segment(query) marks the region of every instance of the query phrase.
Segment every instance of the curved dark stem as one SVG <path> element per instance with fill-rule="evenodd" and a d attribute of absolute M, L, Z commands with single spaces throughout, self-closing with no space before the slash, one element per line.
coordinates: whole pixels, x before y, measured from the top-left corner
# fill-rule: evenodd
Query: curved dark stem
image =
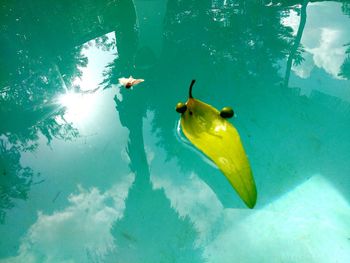
<path fill-rule="evenodd" d="M 195 82 L 195 80 L 193 79 L 190 85 L 189 90 L 189 98 L 193 98 L 192 93 L 192 88 Z"/>

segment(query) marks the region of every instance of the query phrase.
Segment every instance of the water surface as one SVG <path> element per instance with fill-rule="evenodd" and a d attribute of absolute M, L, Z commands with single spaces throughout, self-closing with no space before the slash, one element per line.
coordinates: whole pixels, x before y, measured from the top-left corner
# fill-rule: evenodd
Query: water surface
<path fill-rule="evenodd" d="M 46 1 L 36 0 L 29 3 L 9 1 L 0 4 L 0 66 L 0 262 L 241 262 L 291 262 L 306 263 L 350 262 L 350 150 L 350 5 L 345 1 L 332 2 L 316 1 L 156 1 Z M 197 151 L 181 140 L 177 130 L 179 116 L 175 111 L 176 102 L 187 100 L 188 86 L 193 78 L 197 80 L 193 93 L 195 97 L 216 107 L 232 106 L 237 114 L 231 121 L 238 130 L 252 167 L 258 190 L 258 202 L 253 210 L 247 209 L 223 175 Z M 143 83 L 128 90 L 118 85 L 118 78 L 130 76 L 146 79 Z"/>

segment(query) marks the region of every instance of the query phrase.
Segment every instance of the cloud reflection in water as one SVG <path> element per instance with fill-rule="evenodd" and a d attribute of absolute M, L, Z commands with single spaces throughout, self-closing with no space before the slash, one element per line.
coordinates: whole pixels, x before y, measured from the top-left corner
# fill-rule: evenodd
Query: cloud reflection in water
<path fill-rule="evenodd" d="M 68 198 L 70 205 L 62 211 L 56 211 L 50 215 L 39 213 L 37 220 L 28 230 L 21 243 L 18 256 L 5 262 L 25 262 L 30 263 L 43 262 L 47 263 L 60 262 L 102 262 L 107 254 L 112 253 L 116 250 L 117 246 L 110 231 L 114 222 L 122 218 L 125 207 L 125 200 L 128 194 L 129 189 L 134 179 L 134 175 L 130 174 L 121 181 L 110 189 L 104 192 L 99 191 L 96 187 L 87 190 L 81 187 L 78 188 L 78 194 L 71 194 Z"/>

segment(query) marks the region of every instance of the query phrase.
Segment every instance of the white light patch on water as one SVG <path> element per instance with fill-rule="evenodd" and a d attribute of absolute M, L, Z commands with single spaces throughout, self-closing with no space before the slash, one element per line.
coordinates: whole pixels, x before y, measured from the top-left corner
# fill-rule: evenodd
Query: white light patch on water
<path fill-rule="evenodd" d="M 224 220 L 223 230 L 214 241 L 208 244 L 205 249 L 205 256 L 209 262 L 232 262 L 251 263 L 255 262 L 266 263 L 294 262 L 303 263 L 316 262 L 320 263 L 339 262 L 350 262 L 350 244 L 349 240 L 350 234 L 350 208 L 348 203 L 339 192 L 335 189 L 321 175 L 316 175 L 297 188 L 261 210 L 253 210 L 251 215 L 238 222 L 234 220 Z M 230 210 L 232 215 L 237 214 L 237 210 Z"/>
<path fill-rule="evenodd" d="M 348 17 L 343 14 L 341 10 L 341 3 L 329 2 L 324 3 L 309 3 L 307 7 L 307 14 L 306 23 L 301 42 L 306 51 L 303 55 L 306 59 L 306 63 L 304 62 L 298 66 L 293 66 L 292 69 L 296 75 L 302 78 L 308 78 L 312 70 L 315 66 L 323 69 L 334 78 L 341 79 L 338 75 L 341 66 L 346 56 L 346 47 L 343 46 L 350 42 L 350 27 L 348 25 L 349 21 Z M 300 21 L 300 18 L 295 11 L 291 11 L 289 17 L 282 19 L 282 25 L 289 26 L 293 29 L 293 34 L 296 35 Z"/>
<path fill-rule="evenodd" d="M 344 46 L 350 42 L 350 36 L 349 17 L 344 14 L 341 9 L 342 4 L 334 2 L 322 2 L 318 3 L 309 3 L 307 7 L 307 14 L 305 26 L 301 40 L 301 44 L 304 49 L 302 56 L 304 59 L 300 65 L 293 65 L 290 86 L 296 86 L 300 88 L 300 95 L 312 96 L 315 91 L 335 97 L 345 101 L 350 101 L 350 94 L 347 81 L 339 76 L 340 70 L 347 56 L 346 52 L 349 46 Z M 291 11 L 289 16 L 281 20 L 282 24 L 292 28 L 295 37 L 299 26 L 300 18 L 295 11 Z"/>
<path fill-rule="evenodd" d="M 96 99 L 96 94 L 86 94 L 78 93 L 73 91 L 69 91 L 58 98 L 59 103 L 66 109 L 64 116 L 65 120 L 66 120 L 75 124 L 82 123 L 86 122 L 90 117 L 92 113 L 95 109 L 97 100 Z"/>
<path fill-rule="evenodd" d="M 281 22 L 283 26 L 288 26 L 292 28 L 293 30 L 293 35 L 296 36 L 300 21 L 300 17 L 299 17 L 297 12 L 291 9 L 288 17 L 283 17 L 281 21 Z"/>
<path fill-rule="evenodd" d="M 305 50 L 313 55 L 314 62 L 317 67 L 325 69 L 326 72 L 330 74 L 334 77 L 341 79 L 338 75 L 341 66 L 345 59 L 346 47 L 344 47 L 345 41 L 350 41 L 350 29 L 348 32 L 344 32 L 340 29 L 334 28 L 321 28 L 320 41 L 319 46 L 312 48 L 308 48 Z M 344 35 L 342 34 L 346 34 L 348 39 L 346 40 Z"/>
<path fill-rule="evenodd" d="M 117 48 L 115 47 L 109 50 L 104 50 L 94 45 L 88 45 L 86 44 L 81 53 L 88 59 L 88 63 L 86 67 L 79 67 L 79 69 L 82 73 L 82 77 L 77 77 L 72 81 L 73 87 L 67 87 L 65 92 L 58 97 L 58 102 L 65 110 L 64 119 L 73 123 L 76 127 L 81 128 L 94 117 L 95 113 L 100 109 L 100 105 L 98 97 L 99 95 L 99 88 L 104 79 L 103 73 L 106 67 L 117 55 Z M 115 42 L 115 38 L 114 31 L 105 35 L 108 39 L 108 42 Z M 73 88 L 76 87 L 79 89 Z"/>
<path fill-rule="evenodd" d="M 92 46 L 86 45 L 86 47 L 82 50 L 82 54 L 88 58 L 88 63 L 86 67 L 79 68 L 82 72 L 82 77 L 76 77 L 72 84 L 79 86 L 82 91 L 88 91 L 93 90 L 98 87 L 103 80 L 103 72 L 106 65 L 113 61 L 117 55 L 117 49 L 116 45 L 110 50 L 104 50 L 93 45 Z M 109 39 L 106 41 L 116 43 L 115 34 L 113 31 L 105 35 Z"/>
<path fill-rule="evenodd" d="M 152 183 L 155 189 L 163 189 L 172 206 L 181 217 L 189 217 L 191 221 L 194 225 L 198 233 L 198 237 L 196 241 L 197 246 L 201 244 L 212 235 L 213 225 L 217 225 L 222 215 L 223 209 L 222 205 L 211 188 L 194 173 L 188 173 L 181 175 L 181 171 L 175 167 L 177 166 L 175 159 L 166 164 L 166 171 L 161 172 L 157 169 L 152 173 L 151 178 Z M 160 155 L 155 157 L 160 158 Z"/>
<path fill-rule="evenodd" d="M 198 175 L 190 171 L 184 173 L 179 167 L 176 158 L 167 159 L 165 150 L 157 145 L 157 138 L 152 130 L 152 123 L 154 116 L 153 112 L 148 112 L 147 116 L 144 120 L 144 125 L 143 129 L 146 154 L 151 173 L 151 181 L 154 189 L 164 189 L 165 195 L 169 199 L 171 206 L 182 218 L 189 217 L 199 235 L 196 241 L 197 245 L 201 244 L 205 240 L 211 235 L 212 226 L 217 223 L 223 211 L 223 207 L 216 195 L 208 185 L 200 179 Z"/>
<path fill-rule="evenodd" d="M 341 79 L 338 75 L 340 68 L 344 61 L 346 56 L 346 49 L 347 49 L 344 45 L 347 41 L 344 36 L 345 32 L 341 30 L 334 28 L 319 28 L 319 44 L 316 46 L 305 46 L 305 54 L 303 54 L 304 57 L 307 56 L 305 64 L 304 62 L 299 66 L 293 66 L 292 70 L 293 70 L 296 75 L 302 78 L 306 78 L 310 77 L 311 72 L 314 66 L 324 69 L 328 73 L 334 78 Z M 349 38 L 348 37 L 348 41 L 350 41 L 350 31 L 346 33 Z M 312 61 L 314 63 L 309 63 Z"/>

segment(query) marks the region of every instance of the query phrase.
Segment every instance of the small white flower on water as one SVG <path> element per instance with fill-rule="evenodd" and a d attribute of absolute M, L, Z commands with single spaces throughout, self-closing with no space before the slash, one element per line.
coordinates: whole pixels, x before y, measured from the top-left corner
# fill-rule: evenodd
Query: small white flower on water
<path fill-rule="evenodd" d="M 129 88 L 140 83 L 144 81 L 144 79 L 134 79 L 131 75 L 129 78 L 125 78 L 123 77 L 118 79 L 120 84 L 126 87 L 127 88 Z"/>

